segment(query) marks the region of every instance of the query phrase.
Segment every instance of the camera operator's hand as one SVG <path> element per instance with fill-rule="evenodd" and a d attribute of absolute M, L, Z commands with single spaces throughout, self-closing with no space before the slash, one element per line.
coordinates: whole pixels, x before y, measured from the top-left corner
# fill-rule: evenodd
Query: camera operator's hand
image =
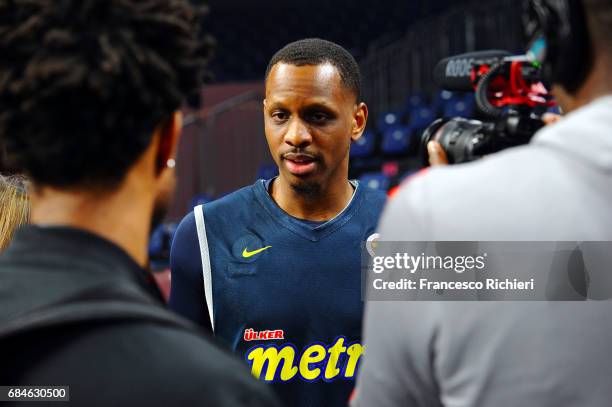
<path fill-rule="evenodd" d="M 430 166 L 436 166 L 447 165 L 449 164 L 447 156 L 444 150 L 438 141 L 432 140 L 427 145 L 427 149 L 429 158 L 429 162 Z"/>
<path fill-rule="evenodd" d="M 440 166 L 449 164 L 447 156 L 444 150 L 438 141 L 432 139 L 427 145 L 427 149 L 429 158 L 429 162 L 430 166 Z M 557 114 L 551 113 L 546 113 L 542 116 L 542 120 L 546 126 L 547 125 L 553 124 L 562 119 L 562 116 Z"/>
<path fill-rule="evenodd" d="M 561 120 L 562 116 L 557 114 L 551 113 L 544 113 L 542 116 L 542 121 L 546 124 L 544 125 L 549 125 L 555 123 L 560 120 Z"/>

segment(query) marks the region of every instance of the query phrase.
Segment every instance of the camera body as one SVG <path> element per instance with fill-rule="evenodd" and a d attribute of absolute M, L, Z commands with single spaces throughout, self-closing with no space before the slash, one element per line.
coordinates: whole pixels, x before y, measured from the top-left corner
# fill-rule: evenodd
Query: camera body
<path fill-rule="evenodd" d="M 436 81 L 448 90 L 474 90 L 477 111 L 484 120 L 470 120 L 462 118 L 440 119 L 433 122 L 424 132 L 421 139 L 421 158 L 423 166 L 428 166 L 429 160 L 426 146 L 429 141 L 434 140 L 438 141 L 445 152 L 450 164 L 454 164 L 472 161 L 507 148 L 528 143 L 535 132 L 543 126 L 542 114 L 555 104 L 541 80 L 541 69 L 538 62 L 529 60 L 526 56 L 512 56 L 504 51 L 482 51 L 477 53 L 459 55 L 442 60 L 436 67 L 434 74 Z"/>

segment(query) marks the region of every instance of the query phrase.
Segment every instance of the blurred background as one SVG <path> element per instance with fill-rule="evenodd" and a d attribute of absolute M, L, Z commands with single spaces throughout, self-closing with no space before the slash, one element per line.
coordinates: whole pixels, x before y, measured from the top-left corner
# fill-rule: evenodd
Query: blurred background
<path fill-rule="evenodd" d="M 276 51 L 288 43 L 302 38 L 317 37 L 339 43 L 354 55 L 361 68 L 363 97 L 370 110 L 367 130 L 362 138 L 352 145 L 350 155 L 350 177 L 361 181 L 368 186 L 386 191 L 420 168 L 418 149 L 422 131 L 438 117 L 472 117 L 474 113 L 474 95 L 441 91 L 433 82 L 433 67 L 444 57 L 483 49 L 504 49 L 514 53 L 524 53 L 520 10 L 515 0 L 311 0 L 307 2 L 260 0 L 208 0 L 210 12 L 205 22 L 205 30 L 215 38 L 217 45 L 211 67 L 212 75 L 208 84 L 201 89 L 201 104 L 196 108 L 189 108 L 177 159 L 178 185 L 176 197 L 165 223 L 153 233 L 150 252 L 154 269 L 167 269 L 171 241 L 178 222 L 195 205 L 212 201 L 261 178 L 271 178 L 277 174 L 265 140 L 262 109 L 264 72 L 269 60 Z"/>
<path fill-rule="evenodd" d="M 470 51 L 494 48 L 522 52 L 520 9 L 513 0 L 384 0 L 380 1 L 352 0 L 310 0 L 306 2 L 285 1 L 209 0 L 210 13 L 205 23 L 207 31 L 215 37 L 217 44 L 210 83 L 202 89 L 202 103 L 199 109 L 190 110 L 177 160 L 179 186 L 174 206 L 169 214 L 168 221 L 180 220 L 195 204 L 210 201 L 251 183 L 258 178 L 270 178 L 276 171 L 264 138 L 262 109 L 264 72 L 271 55 L 289 42 L 308 37 L 318 37 L 339 43 L 354 55 L 361 67 L 364 99 L 370 110 L 368 129 L 363 138 L 353 145 L 351 152 L 351 177 L 364 180 L 370 186 L 386 190 L 418 167 L 417 149 L 421 131 L 437 117 L 472 116 L 473 95 L 455 94 L 438 90 L 432 80 L 433 66 L 444 57 Z"/>
<path fill-rule="evenodd" d="M 370 110 L 367 130 L 361 139 L 352 145 L 350 155 L 350 178 L 361 180 L 366 186 L 387 191 L 420 167 L 418 148 L 422 131 L 438 117 L 474 117 L 474 95 L 440 91 L 433 82 L 433 68 L 438 61 L 448 56 L 484 49 L 504 49 L 514 53 L 523 53 L 520 7 L 515 0 L 310 0 L 306 1 L 238 0 L 191 0 L 195 3 L 207 4 L 210 11 L 204 22 L 204 31 L 212 35 L 218 44 L 210 67 L 211 77 L 200 91 L 201 102 L 185 109 L 186 117 L 177 159 L 178 186 L 174 202 L 163 225 L 153 232 L 150 249 L 153 269 L 166 270 L 172 238 L 178 222 L 196 205 L 217 199 L 260 178 L 270 178 L 277 174 L 265 140 L 262 109 L 264 72 L 268 62 L 274 53 L 289 42 L 309 37 L 318 37 L 338 43 L 350 51 L 360 65 L 362 76 L 362 95 Z M 0 150 L 0 170 L 4 160 Z"/>

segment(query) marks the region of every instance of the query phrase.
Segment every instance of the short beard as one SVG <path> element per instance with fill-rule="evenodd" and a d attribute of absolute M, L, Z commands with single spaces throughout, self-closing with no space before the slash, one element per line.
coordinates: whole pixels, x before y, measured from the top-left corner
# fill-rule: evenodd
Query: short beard
<path fill-rule="evenodd" d="M 321 184 L 316 182 L 305 182 L 307 183 L 290 184 L 291 188 L 298 194 L 308 199 L 316 198 L 320 195 L 321 191 Z"/>

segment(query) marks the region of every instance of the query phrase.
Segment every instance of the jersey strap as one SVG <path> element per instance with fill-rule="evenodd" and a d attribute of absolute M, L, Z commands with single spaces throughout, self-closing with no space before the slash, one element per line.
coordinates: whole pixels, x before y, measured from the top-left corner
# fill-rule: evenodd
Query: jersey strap
<path fill-rule="evenodd" d="M 203 205 L 199 205 L 194 208 L 194 213 L 196 224 L 199 245 L 202 265 L 203 280 L 205 297 L 213 333 L 215 328 L 213 310 L 213 296 L 212 283 L 211 266 L 209 249 L 203 211 Z"/>

